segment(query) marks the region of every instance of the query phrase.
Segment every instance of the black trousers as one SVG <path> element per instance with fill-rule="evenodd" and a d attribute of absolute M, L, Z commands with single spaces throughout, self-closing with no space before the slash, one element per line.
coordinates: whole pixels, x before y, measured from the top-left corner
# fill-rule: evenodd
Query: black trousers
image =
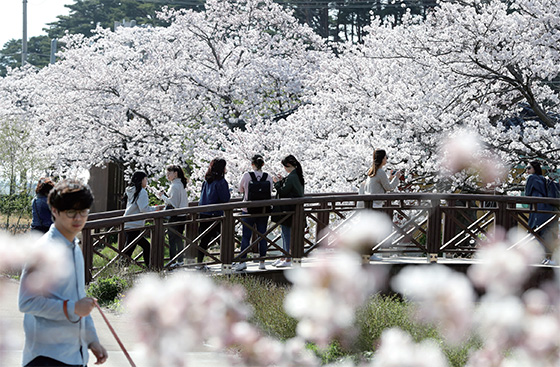
<path fill-rule="evenodd" d="M 207 250 L 212 239 L 213 239 L 219 236 L 221 232 L 221 223 L 213 228 L 205 235 L 201 238 L 199 246 L 204 249 Z M 207 221 L 199 223 L 199 234 L 203 233 L 206 229 L 210 227 L 213 223 L 212 221 Z M 203 263 L 204 253 L 199 250 L 197 258 L 198 258 L 198 263 Z M 212 218 L 213 216 L 208 215 L 204 214 L 200 214 L 198 218 Z"/>
<path fill-rule="evenodd" d="M 25 366 L 26 367 L 84 367 L 80 365 L 69 365 L 48 357 L 40 356 L 34 359 Z"/>
<path fill-rule="evenodd" d="M 143 258 L 145 263 L 147 267 L 149 267 L 150 261 L 150 254 L 151 246 L 149 242 L 143 237 L 136 244 L 141 246 L 143 250 Z M 126 232 L 126 247 L 136 238 L 141 234 L 142 230 L 135 230 L 133 231 Z M 124 252 L 127 256 L 132 257 L 134 251 L 137 246 L 131 246 L 128 250 Z"/>

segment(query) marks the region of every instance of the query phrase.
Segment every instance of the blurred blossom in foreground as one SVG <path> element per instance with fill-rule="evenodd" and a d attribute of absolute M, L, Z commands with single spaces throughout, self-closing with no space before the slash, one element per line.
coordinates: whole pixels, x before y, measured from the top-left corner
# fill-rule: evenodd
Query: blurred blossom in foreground
<path fill-rule="evenodd" d="M 370 210 L 361 210 L 356 212 L 347 225 L 337 230 L 337 235 L 336 244 L 337 248 L 353 251 L 357 253 L 371 255 L 372 248 L 388 237 L 391 233 L 393 224 L 390 219 L 386 214 Z"/>
<path fill-rule="evenodd" d="M 208 277 L 194 273 L 175 274 L 165 279 L 160 279 L 153 275 L 145 276 L 132 290 L 126 299 L 133 318 L 139 321 L 135 325 L 139 333 L 140 341 L 146 348 L 151 366 L 185 366 L 184 357 L 186 353 L 200 349 L 205 343 L 219 350 L 231 348 L 238 350 L 236 365 L 243 363 L 249 366 L 279 365 L 281 361 L 291 361 L 293 365 L 316 366 L 316 361 L 309 351 L 305 350 L 303 343 L 292 342 L 284 344 L 277 340 L 265 337 L 247 321 L 251 313 L 250 307 L 244 302 L 245 296 L 243 288 L 239 286 L 229 287 L 217 285 Z"/>
<path fill-rule="evenodd" d="M 467 277 L 461 273 L 456 272 L 443 265 L 432 265 L 430 266 L 410 266 L 403 269 L 391 282 L 393 289 L 401 293 L 406 297 L 417 303 L 418 311 L 417 317 L 419 321 L 427 323 L 434 323 L 451 343 L 458 344 L 470 336 L 474 303 L 476 296 L 471 284 Z"/>
<path fill-rule="evenodd" d="M 503 231 L 497 230 L 494 235 L 485 242 L 481 244 L 481 248 L 476 252 L 476 258 L 480 261 L 469 268 L 468 274 L 475 286 L 485 289 L 487 292 L 502 295 L 507 295 L 519 291 L 534 269 L 529 265 L 539 263 L 543 256 L 543 252 L 541 247 L 536 242 L 532 242 L 511 248 L 511 243 L 514 243 L 523 234 L 515 230 L 510 231 L 507 238 Z"/>
<path fill-rule="evenodd" d="M 428 340 L 423 341 L 417 344 L 412 340 L 411 336 L 402 330 L 393 328 L 383 331 L 380 346 L 370 366 L 373 367 L 447 367 L 448 364 L 445 356 L 435 342 Z"/>
<path fill-rule="evenodd" d="M 355 315 L 356 309 L 365 303 L 370 295 L 379 289 L 385 277 L 383 272 L 375 271 L 361 266 L 361 257 L 355 253 L 344 251 L 329 253 L 323 250 L 317 250 L 311 257 L 314 266 L 293 269 L 285 274 L 294 285 L 285 300 L 285 306 L 287 313 L 299 320 L 297 331 L 298 336 L 308 341 L 314 342 L 321 347 L 326 347 L 331 340 L 336 337 L 347 343 L 353 338 Z"/>
<path fill-rule="evenodd" d="M 442 166 L 445 172 L 452 175 L 465 170 L 470 170 L 474 173 L 477 173 L 484 184 L 490 184 L 505 180 L 508 172 L 508 167 L 504 165 L 502 161 L 489 151 L 485 150 L 479 139 L 477 134 L 464 130 L 459 130 L 450 136 L 446 141 L 441 148 Z"/>
<path fill-rule="evenodd" d="M 66 275 L 70 267 L 64 255 L 64 245 L 53 244 L 47 248 L 38 246 L 37 242 L 41 235 L 33 231 L 23 235 L 12 235 L 6 232 L 0 231 L 0 272 L 20 270 L 24 265 L 33 270 L 25 286 L 31 291 L 40 294 L 48 290 L 50 286 Z M 3 365 L 2 360 L 2 355 L 4 350 L 12 349 L 14 340 L 17 340 L 11 331 L 11 326 L 7 320 L 0 320 L 0 365 Z M 2 297 L 3 286 L 2 285 L 3 280 L 0 275 L 0 297 Z"/>

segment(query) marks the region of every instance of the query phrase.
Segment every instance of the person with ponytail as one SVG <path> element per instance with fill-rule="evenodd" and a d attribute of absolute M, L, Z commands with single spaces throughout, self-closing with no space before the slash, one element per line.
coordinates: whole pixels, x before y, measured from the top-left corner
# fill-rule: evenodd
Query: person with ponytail
<path fill-rule="evenodd" d="M 394 190 L 397 186 L 402 173 L 398 170 L 393 176 L 393 173 L 388 177 L 383 167 L 387 164 L 387 155 L 384 149 L 375 149 L 373 155 L 373 163 L 367 174 L 367 178 L 364 184 L 364 194 L 382 194 Z M 373 201 L 373 207 L 382 207 L 383 203 L 382 201 Z"/>
<path fill-rule="evenodd" d="M 271 175 L 261 170 L 264 165 L 264 160 L 262 156 L 258 154 L 252 157 L 251 162 L 252 172 L 247 172 L 243 175 L 238 188 L 239 192 L 243 194 L 243 201 L 249 201 L 249 185 L 253 180 L 260 181 L 264 178 L 264 182 L 268 181 L 269 190 L 265 190 L 271 194 L 274 184 Z M 255 226 L 257 231 L 261 235 L 266 232 L 268 220 L 268 215 L 265 216 L 243 217 L 241 249 L 242 252 L 249 247 Z M 263 238 L 259 242 L 259 253 L 261 258 L 266 256 L 267 250 L 267 240 Z M 248 267 L 245 262 L 240 262 L 234 266 L 234 270 L 239 271 L 244 270 Z M 262 259 L 259 264 L 259 269 L 264 270 L 266 265 Z M 243 215 L 247 215 L 249 212 L 246 208 L 242 208 Z M 242 260 L 248 256 L 246 254 L 241 256 Z M 257 208 L 263 213 L 262 208 Z"/>
<path fill-rule="evenodd" d="M 149 212 L 161 209 L 157 206 L 150 206 L 148 195 L 146 189 L 148 181 L 147 174 L 143 171 L 135 171 L 132 176 L 126 189 L 122 200 L 126 202 L 126 208 L 124 216 Z M 143 250 L 143 259 L 148 268 L 150 265 L 150 243 L 143 237 L 141 228 L 145 226 L 145 220 L 125 222 L 124 227 L 126 234 L 126 242 L 124 254 L 131 258 L 137 245 L 141 246 Z M 136 238 L 141 237 L 135 245 L 129 246 Z"/>
<path fill-rule="evenodd" d="M 298 160 L 292 155 L 287 155 L 281 162 L 285 170 L 288 174 L 285 178 L 280 175 L 273 178 L 275 188 L 279 198 L 290 198 L 303 197 L 305 184 L 302 167 Z M 285 252 L 289 254 L 290 250 L 292 216 L 281 223 L 282 241 Z M 277 260 L 273 265 L 277 267 L 287 267 L 291 266 L 291 258 L 285 257 Z M 294 209 L 293 207 L 286 207 L 285 210 L 290 211 Z"/>
<path fill-rule="evenodd" d="M 168 165 L 166 168 L 166 178 L 172 183 L 166 193 L 162 191 L 157 195 L 159 199 L 163 200 L 166 205 L 165 209 L 173 209 L 184 208 L 188 206 L 188 197 L 186 189 L 187 179 L 182 168 L 177 165 Z M 175 262 L 171 265 L 182 266 L 184 254 L 175 259 L 179 252 L 183 251 L 184 243 L 182 236 L 185 228 L 185 224 L 179 224 L 168 227 L 169 251 L 170 261 Z M 168 223 L 183 222 L 186 220 L 186 215 L 176 215 L 170 217 Z"/>
<path fill-rule="evenodd" d="M 229 202 L 231 197 L 228 183 L 225 179 L 226 167 L 226 161 L 221 158 L 215 158 L 210 163 L 203 182 L 201 193 L 199 201 L 199 206 L 212 204 L 225 203 Z M 221 230 L 220 223 L 211 229 L 208 233 L 203 236 L 200 241 L 200 248 L 207 250 L 212 239 L 220 235 Z M 207 219 L 221 216 L 225 213 L 219 210 L 217 211 L 202 212 L 198 215 L 200 219 Z M 199 230 L 199 234 L 203 233 L 215 222 L 210 220 L 200 221 Z M 202 263 L 204 258 L 204 254 L 200 249 L 198 252 L 198 263 Z M 199 270 L 208 271 L 207 266 L 201 265 Z"/>

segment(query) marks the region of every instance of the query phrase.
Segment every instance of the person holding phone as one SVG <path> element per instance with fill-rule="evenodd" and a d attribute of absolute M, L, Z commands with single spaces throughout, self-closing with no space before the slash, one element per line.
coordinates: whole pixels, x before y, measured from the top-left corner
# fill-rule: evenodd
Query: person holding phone
<path fill-rule="evenodd" d="M 171 184 L 167 192 L 162 191 L 157 194 L 158 198 L 166 203 L 165 209 L 173 209 L 184 208 L 188 206 L 188 197 L 186 189 L 187 179 L 182 168 L 177 165 L 169 165 L 166 169 L 166 177 Z M 175 259 L 180 251 L 184 249 L 184 242 L 182 236 L 185 228 L 185 224 L 178 224 L 169 227 L 168 231 L 169 245 L 169 253 L 170 261 L 173 261 L 172 266 L 179 266 L 183 265 L 183 260 L 184 256 L 182 255 Z M 183 222 L 186 220 L 186 215 L 170 216 L 168 223 Z"/>
<path fill-rule="evenodd" d="M 373 163 L 367 173 L 367 178 L 364 184 L 364 194 L 383 194 L 394 190 L 398 186 L 399 180 L 402 174 L 400 171 L 392 172 L 389 177 L 387 175 L 383 167 L 387 164 L 387 155 L 385 150 L 381 149 L 375 149 L 373 155 Z M 372 207 L 383 207 L 383 201 L 374 201 Z"/>

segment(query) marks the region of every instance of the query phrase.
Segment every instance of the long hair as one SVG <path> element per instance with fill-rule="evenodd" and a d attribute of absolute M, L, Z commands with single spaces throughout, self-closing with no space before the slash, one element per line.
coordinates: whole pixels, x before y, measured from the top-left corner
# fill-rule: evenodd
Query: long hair
<path fill-rule="evenodd" d="M 261 170 L 262 166 L 264 165 L 264 161 L 263 157 L 259 154 L 257 154 L 253 156 L 251 160 L 252 165 L 253 165 L 258 169 L 256 170 Z"/>
<path fill-rule="evenodd" d="M 142 188 L 142 182 L 145 177 L 147 177 L 147 174 L 143 171 L 135 171 L 132 176 L 129 182 L 128 186 L 130 187 L 134 186 L 136 188 L 135 193 L 134 193 L 132 202 L 134 203 L 137 200 Z M 126 193 L 123 198 L 123 201 L 126 200 Z"/>
<path fill-rule="evenodd" d="M 367 175 L 370 177 L 374 177 L 381 166 L 385 157 L 386 157 L 386 153 L 385 150 L 381 149 L 375 149 L 373 153 L 373 163 L 370 169 L 368 170 Z"/>
<path fill-rule="evenodd" d="M 285 166 L 290 165 L 294 167 L 297 175 L 302 186 L 306 185 L 305 184 L 303 175 L 303 171 L 301 165 L 297 159 L 292 155 L 288 155 L 280 162 Z"/>
<path fill-rule="evenodd" d="M 216 181 L 222 179 L 225 175 L 226 161 L 221 158 L 214 158 L 210 163 L 207 171 L 205 175 L 205 179 L 207 183 L 210 183 L 216 180 Z"/>
<path fill-rule="evenodd" d="M 183 170 L 180 166 L 176 165 L 168 165 L 166 168 L 167 171 L 171 172 L 175 172 L 177 173 L 177 177 L 181 180 L 182 183 L 184 188 L 186 188 L 187 182 L 188 182 L 186 178 Z"/>
<path fill-rule="evenodd" d="M 536 175 L 538 175 L 542 176 L 543 174 L 541 166 L 539 162 L 537 161 L 533 161 L 529 162 L 529 165 L 533 167 L 534 170 Z"/>

